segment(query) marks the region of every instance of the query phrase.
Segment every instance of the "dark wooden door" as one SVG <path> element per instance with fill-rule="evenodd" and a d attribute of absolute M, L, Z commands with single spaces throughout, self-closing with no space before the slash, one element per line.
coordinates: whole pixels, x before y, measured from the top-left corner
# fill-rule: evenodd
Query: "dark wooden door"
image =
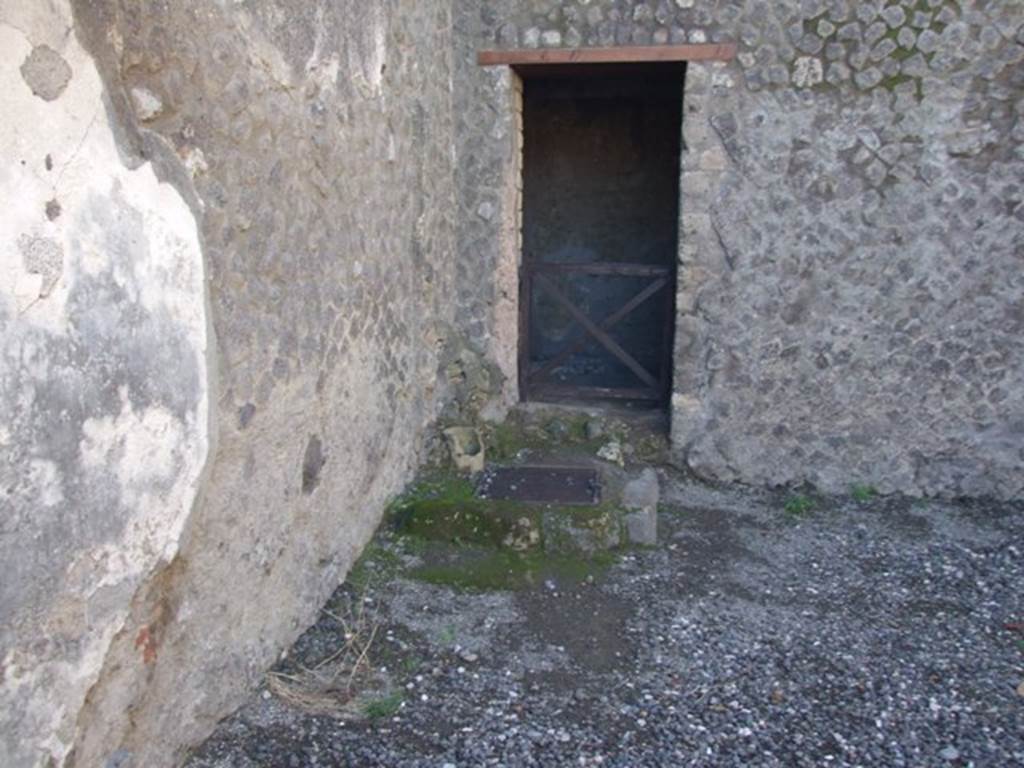
<path fill-rule="evenodd" d="M 521 294 L 520 385 L 524 399 L 605 398 L 662 401 L 669 395 L 670 383 L 674 266 L 611 262 L 561 263 L 526 259 L 521 274 Z M 543 303 L 556 306 L 572 324 L 558 350 L 538 356 L 530 344 L 545 332 L 536 308 Z M 609 312 L 607 302 L 601 316 L 593 315 L 586 303 L 573 299 L 571 287 L 582 278 L 606 284 L 605 295 L 628 297 Z M 646 355 L 641 355 L 615 332 L 632 315 L 642 310 L 655 316 L 654 339 L 645 339 Z M 590 349 L 589 359 L 614 361 L 620 373 L 602 381 L 600 371 L 590 376 L 564 370 Z M 657 353 L 656 365 L 651 364 L 651 341 Z"/>
<path fill-rule="evenodd" d="M 634 400 L 665 401 L 670 393 L 676 268 L 682 81 L 678 71 L 638 77 L 633 73 L 588 72 L 581 76 L 545 74 L 524 80 L 523 121 L 523 254 L 520 303 L 520 389 L 524 399 L 624 398 Z"/>

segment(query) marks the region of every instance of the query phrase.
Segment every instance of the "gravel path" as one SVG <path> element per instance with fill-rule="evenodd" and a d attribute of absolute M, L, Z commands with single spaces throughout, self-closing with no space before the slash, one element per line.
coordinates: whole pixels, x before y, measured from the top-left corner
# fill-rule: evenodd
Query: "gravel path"
<path fill-rule="evenodd" d="M 349 717 L 314 715 L 263 690 L 223 724 L 189 761 L 190 768 L 249 768 L 255 766 L 592 766 L 1024 766 L 1024 631 L 1012 628 L 1024 620 L 1024 504 L 949 504 L 898 499 L 830 500 L 800 518 L 783 512 L 783 498 L 770 493 L 712 489 L 677 479 L 664 480 L 659 547 L 628 552 L 595 579 L 545 579 L 519 590 L 472 593 L 395 577 L 368 589 L 365 603 L 381 623 L 372 651 L 378 685 L 391 690 L 371 719 L 355 708 Z M 290 662 L 315 663 L 336 648 L 340 625 L 327 614 L 293 648 Z M 344 586 L 328 605 L 333 615 L 355 598 Z"/>

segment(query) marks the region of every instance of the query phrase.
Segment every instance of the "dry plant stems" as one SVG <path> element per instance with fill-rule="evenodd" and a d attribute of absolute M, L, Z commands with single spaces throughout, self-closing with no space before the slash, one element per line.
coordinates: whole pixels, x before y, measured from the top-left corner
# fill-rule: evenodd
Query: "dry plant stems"
<path fill-rule="evenodd" d="M 270 671 L 267 677 L 268 689 L 276 696 L 294 706 L 317 714 L 340 715 L 353 697 L 360 673 L 370 669 L 369 653 L 379 628 L 379 620 L 367 607 L 368 601 L 357 597 L 357 607 L 349 605 L 343 616 L 324 608 L 322 612 L 342 626 L 343 642 L 338 649 L 312 667 L 300 665 L 297 672 Z M 344 683 L 338 683 L 343 675 Z"/>

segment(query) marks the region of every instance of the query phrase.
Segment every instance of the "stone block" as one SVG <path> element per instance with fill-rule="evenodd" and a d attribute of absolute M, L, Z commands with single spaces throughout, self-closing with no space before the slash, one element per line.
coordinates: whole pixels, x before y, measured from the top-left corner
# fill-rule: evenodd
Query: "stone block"
<path fill-rule="evenodd" d="M 657 542 L 657 510 L 660 493 L 659 482 L 656 471 L 646 467 L 639 476 L 627 482 L 623 490 L 622 503 L 625 510 L 624 519 L 627 537 L 631 543 L 653 547 Z"/>
<path fill-rule="evenodd" d="M 544 551 L 555 554 L 588 555 L 615 548 L 621 544 L 621 530 L 622 524 L 617 510 L 606 508 L 594 509 L 582 507 L 575 511 L 551 510 L 545 512 L 542 519 Z"/>
<path fill-rule="evenodd" d="M 653 546 L 657 544 L 657 511 L 655 509 L 628 513 L 624 517 L 627 539 L 633 544 L 644 546 Z"/>

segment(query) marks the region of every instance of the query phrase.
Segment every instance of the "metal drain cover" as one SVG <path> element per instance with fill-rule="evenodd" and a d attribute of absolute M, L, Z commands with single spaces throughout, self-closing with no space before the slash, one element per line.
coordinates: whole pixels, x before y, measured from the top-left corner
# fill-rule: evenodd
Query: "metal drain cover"
<path fill-rule="evenodd" d="M 482 475 L 477 486 L 477 497 L 485 499 L 544 503 L 594 505 L 599 503 L 601 495 L 600 478 L 597 470 L 588 468 L 564 467 L 525 466 L 521 467 L 490 467 Z"/>

